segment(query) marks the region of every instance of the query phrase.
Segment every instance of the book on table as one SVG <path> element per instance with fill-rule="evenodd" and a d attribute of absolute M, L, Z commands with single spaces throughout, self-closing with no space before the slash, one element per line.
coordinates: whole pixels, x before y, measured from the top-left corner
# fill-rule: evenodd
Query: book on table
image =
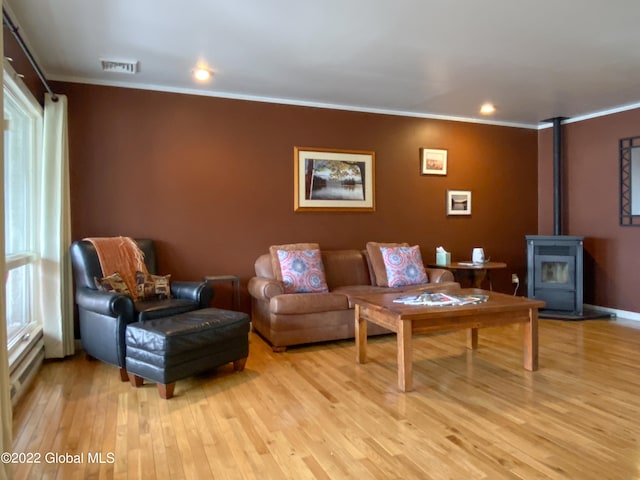
<path fill-rule="evenodd" d="M 436 306 L 448 306 L 446 305 L 457 306 L 486 302 L 488 298 L 488 295 L 474 294 L 457 295 L 449 293 L 439 292 L 422 292 L 418 294 L 407 295 L 399 297 L 393 300 L 396 303 L 401 303 L 407 305 Z"/>

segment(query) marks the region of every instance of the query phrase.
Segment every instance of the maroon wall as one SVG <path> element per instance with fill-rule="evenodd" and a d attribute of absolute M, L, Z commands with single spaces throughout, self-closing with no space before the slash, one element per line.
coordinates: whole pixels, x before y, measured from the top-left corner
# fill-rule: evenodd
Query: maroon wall
<path fill-rule="evenodd" d="M 4 55 L 12 59 L 11 64 L 16 73 L 23 75 L 23 80 L 25 84 L 33 94 L 37 101 L 42 105 L 44 104 L 44 95 L 46 90 L 17 41 L 13 35 L 7 27 L 3 27 L 3 31 Z"/>
<path fill-rule="evenodd" d="M 640 269 L 640 257 L 637 252 L 640 241 L 640 228 L 619 226 L 619 209 L 620 201 L 619 142 L 621 138 L 640 135 L 640 109 L 638 109 L 563 125 L 564 143 L 563 148 L 565 168 L 564 231 L 566 235 L 585 235 L 585 303 L 628 311 L 640 312 L 640 297 L 637 290 L 637 280 Z M 539 233 L 546 235 L 553 233 L 553 189 L 552 129 L 544 129 L 539 134 Z"/>
<path fill-rule="evenodd" d="M 482 246 L 491 258 L 508 262 L 509 268 L 494 275 L 494 287 L 511 292 L 510 273 L 525 274 L 525 235 L 537 232 L 537 134 L 534 130 L 243 101 L 111 87 L 58 83 L 55 91 L 68 95 L 70 144 L 72 229 L 74 238 L 102 235 L 126 235 L 158 239 L 161 273 L 171 273 L 175 279 L 196 279 L 205 275 L 233 273 L 242 278 L 244 310 L 250 308 L 245 284 L 253 274 L 253 262 L 271 244 L 308 241 L 319 242 L 322 249 L 364 248 L 366 241 L 406 241 L 421 246 L 426 263 L 434 260 L 434 249 L 440 244 L 452 252 L 454 260 L 469 259 L 473 246 Z M 376 152 L 376 211 L 372 213 L 293 212 L 293 147 L 297 146 L 371 150 Z M 420 176 L 419 171 L 419 147 L 448 148 L 448 176 Z M 446 189 L 472 190 L 472 217 L 446 217 L 445 212 Z"/>

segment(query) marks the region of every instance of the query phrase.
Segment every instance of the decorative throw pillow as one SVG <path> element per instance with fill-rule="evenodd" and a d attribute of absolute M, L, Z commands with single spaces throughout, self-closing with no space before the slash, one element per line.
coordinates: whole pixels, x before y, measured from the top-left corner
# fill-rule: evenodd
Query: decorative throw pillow
<path fill-rule="evenodd" d="M 278 255 L 278 251 L 281 250 L 287 251 L 290 250 L 319 250 L 320 248 L 318 243 L 297 243 L 293 244 L 273 245 L 269 247 L 269 251 L 271 256 L 272 269 L 276 279 L 280 281 L 283 281 L 281 267 Z"/>
<path fill-rule="evenodd" d="M 390 248 L 382 247 L 381 250 L 389 283 L 389 287 L 395 287 L 424 284 L 428 283 L 428 280 L 421 256 L 420 250 L 418 246 L 410 247 L 396 247 Z"/>
<path fill-rule="evenodd" d="M 131 295 L 126 283 L 119 273 L 116 272 L 108 276 L 101 278 L 94 277 L 94 282 L 98 290 L 107 292 L 120 293 Z"/>
<path fill-rule="evenodd" d="M 139 300 L 158 299 L 166 299 L 171 298 L 170 285 L 170 279 L 171 275 L 160 276 L 138 271 L 135 274 L 136 278 L 137 294 Z"/>
<path fill-rule="evenodd" d="M 386 287 L 390 287 L 387 275 L 385 263 L 382 256 L 381 248 L 409 247 L 409 243 L 390 243 L 368 242 L 366 245 L 366 249 L 370 266 L 373 271 L 374 280 L 377 286 Z"/>
<path fill-rule="evenodd" d="M 328 287 L 326 281 L 321 255 L 319 250 L 315 249 L 313 250 L 278 250 L 277 253 L 281 269 L 282 280 L 284 284 L 285 293 L 319 293 L 328 292 Z"/>

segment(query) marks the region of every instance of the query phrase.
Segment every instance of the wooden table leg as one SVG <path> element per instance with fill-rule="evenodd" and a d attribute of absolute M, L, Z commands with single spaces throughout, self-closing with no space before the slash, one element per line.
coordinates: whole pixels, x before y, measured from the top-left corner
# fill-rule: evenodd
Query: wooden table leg
<path fill-rule="evenodd" d="M 360 311 L 360 306 L 356 304 L 355 309 L 355 332 L 356 354 L 356 361 L 359 363 L 365 363 L 366 359 L 367 351 L 367 321 L 363 318 L 361 318 Z"/>
<path fill-rule="evenodd" d="M 232 305 L 234 310 L 239 310 L 240 302 L 240 283 L 239 278 L 235 278 L 231 283 L 232 289 Z"/>
<path fill-rule="evenodd" d="M 467 348 L 472 349 L 477 349 L 478 347 L 478 328 L 471 328 L 467 330 Z"/>
<path fill-rule="evenodd" d="M 398 360 L 398 387 L 400 391 L 405 392 L 413 390 L 412 379 L 412 321 L 408 320 L 400 320 L 398 326 L 397 338 Z"/>
<path fill-rule="evenodd" d="M 487 270 L 485 269 L 479 269 L 475 270 L 471 270 L 473 279 L 472 283 L 475 288 L 482 288 L 482 284 L 487 274 Z"/>
<path fill-rule="evenodd" d="M 538 370 L 538 312 L 537 308 L 531 308 L 529 311 L 529 321 L 525 323 L 524 334 L 524 368 L 530 371 L 534 371 Z"/>

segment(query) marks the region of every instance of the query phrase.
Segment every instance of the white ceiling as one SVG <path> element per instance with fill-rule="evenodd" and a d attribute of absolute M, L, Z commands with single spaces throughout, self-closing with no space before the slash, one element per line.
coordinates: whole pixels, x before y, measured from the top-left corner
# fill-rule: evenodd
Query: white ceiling
<path fill-rule="evenodd" d="M 535 126 L 552 116 L 579 117 L 640 104 L 640 0 L 301 0 L 3 0 L 8 11 L 48 79 L 112 85 L 388 113 L 487 120 L 477 112 L 484 101 L 495 102 L 497 109 L 490 122 Z M 101 72 L 100 57 L 140 61 L 140 73 L 133 75 Z M 190 73 L 198 62 L 206 62 L 215 72 L 215 78 L 206 85 L 197 85 Z"/>

